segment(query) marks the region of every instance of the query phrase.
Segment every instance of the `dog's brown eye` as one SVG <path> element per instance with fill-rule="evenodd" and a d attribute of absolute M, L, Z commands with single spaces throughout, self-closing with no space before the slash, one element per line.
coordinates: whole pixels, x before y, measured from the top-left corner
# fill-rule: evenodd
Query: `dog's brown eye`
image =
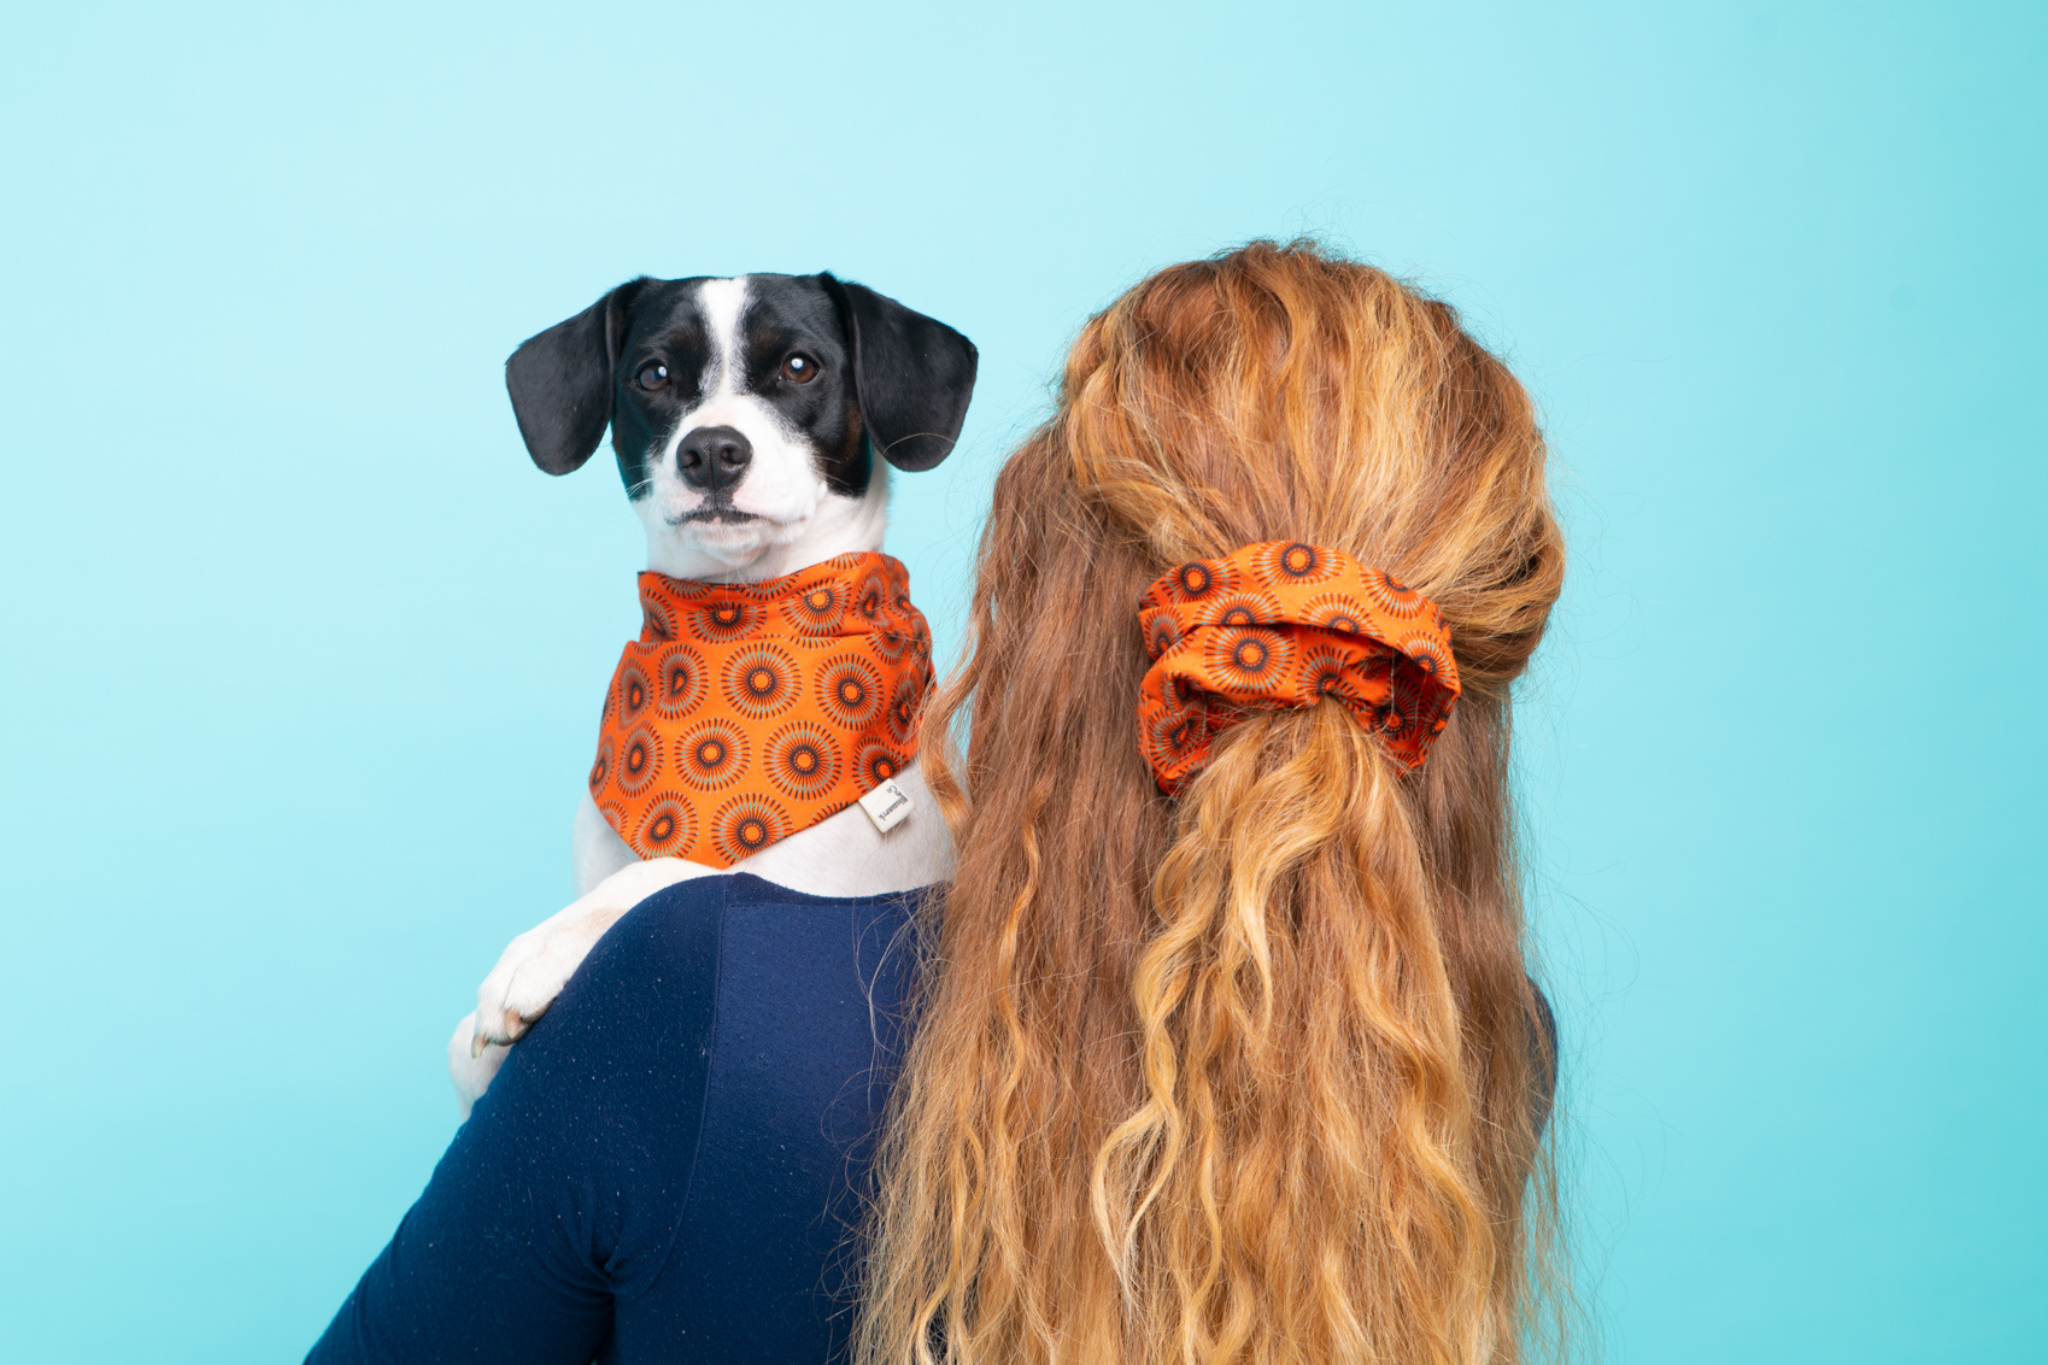
<path fill-rule="evenodd" d="M 636 378 L 637 385 L 646 390 L 655 390 L 661 388 L 668 382 L 669 374 L 667 367 L 659 362 L 649 362 L 640 369 Z"/>
<path fill-rule="evenodd" d="M 781 366 L 781 374 L 784 379 L 794 383 L 802 384 L 810 382 L 817 374 L 819 367 L 815 359 L 799 351 L 788 356 Z"/>

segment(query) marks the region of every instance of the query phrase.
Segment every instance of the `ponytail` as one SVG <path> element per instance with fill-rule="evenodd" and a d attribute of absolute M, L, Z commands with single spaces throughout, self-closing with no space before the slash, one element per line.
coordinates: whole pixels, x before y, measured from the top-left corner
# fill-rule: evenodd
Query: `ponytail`
<path fill-rule="evenodd" d="M 1142 1334 L 1179 1343 L 1169 1359 L 1238 1360 L 1253 1332 L 1270 1333 L 1306 1360 L 1474 1361 L 1497 1249 L 1470 1147 L 1471 1113 L 1459 1020 L 1436 927 L 1414 817 L 1385 749 L 1333 700 L 1303 711 L 1262 714 L 1234 728 L 1187 791 L 1153 890 L 1159 928 L 1140 955 L 1132 984 L 1146 1099 L 1104 1142 L 1093 1170 L 1093 1207 L 1128 1303 L 1148 1315 Z M 1383 1293 L 1408 1306 L 1394 1338 L 1373 1312 Z M 1309 1266 L 1320 1271 L 1312 1285 L 1293 1284 Z"/>

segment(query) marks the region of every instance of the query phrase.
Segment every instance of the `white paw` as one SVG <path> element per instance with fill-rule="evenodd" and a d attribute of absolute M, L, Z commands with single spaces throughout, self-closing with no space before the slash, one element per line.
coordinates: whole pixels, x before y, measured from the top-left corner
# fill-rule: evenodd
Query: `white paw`
<path fill-rule="evenodd" d="M 476 1100 L 484 1093 L 509 1053 L 508 1045 L 495 1043 L 487 1045 L 479 1055 L 473 1048 L 476 1015 L 472 1012 L 460 1021 L 448 1043 L 447 1062 L 450 1076 L 455 1088 L 460 1116 L 466 1121 Z"/>
<path fill-rule="evenodd" d="M 548 1008 L 599 938 L 625 913 L 648 896 L 676 882 L 714 873 L 713 869 L 672 857 L 636 863 L 614 874 L 555 916 L 513 939 L 479 989 L 472 1053 L 480 1057 L 489 1044 L 515 1042 Z"/>
<path fill-rule="evenodd" d="M 622 908 L 587 906 L 581 901 L 569 910 L 514 938 L 479 988 L 471 1053 L 480 1058 L 489 1045 L 516 1042 L 546 1011 L 603 933 L 624 912 Z"/>
<path fill-rule="evenodd" d="M 544 1014 L 599 939 L 626 912 L 648 896 L 676 882 L 714 873 L 714 869 L 671 857 L 635 863 L 606 878 L 601 884 L 547 921 L 513 939 L 479 989 L 477 1010 L 463 1020 L 449 1046 L 448 1065 L 464 1115 L 488 1086 L 504 1058 L 505 1048 L 525 1033 Z"/>

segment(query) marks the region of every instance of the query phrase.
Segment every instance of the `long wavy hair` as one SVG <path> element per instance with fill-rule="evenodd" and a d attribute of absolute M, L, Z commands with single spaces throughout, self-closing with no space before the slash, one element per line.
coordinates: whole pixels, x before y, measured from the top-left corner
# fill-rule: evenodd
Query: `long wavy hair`
<path fill-rule="evenodd" d="M 926 716 L 925 769 L 958 835 L 958 870 L 927 931 L 926 990 L 882 1145 L 856 1342 L 862 1365 L 1277 1362 L 1500 1363 L 1524 1358 L 1547 1186 L 1541 1133 L 1554 1073 L 1544 1008 L 1527 973 L 1509 797 L 1510 686 L 1535 649 L 1563 579 L 1563 543 L 1546 494 L 1543 440 L 1527 393 L 1444 304 L 1310 245 L 1262 243 L 1151 275 L 1086 325 L 1070 353 L 1055 413 L 1004 465 L 981 543 L 967 660 Z M 1253 715 L 1217 741 L 1212 762 L 1176 799 L 1162 796 L 1139 752 L 1135 707 L 1147 661 L 1135 610 L 1143 589 L 1172 565 L 1276 538 L 1333 545 L 1421 590 L 1445 611 L 1465 692 L 1423 767 L 1407 776 L 1336 701 Z"/>

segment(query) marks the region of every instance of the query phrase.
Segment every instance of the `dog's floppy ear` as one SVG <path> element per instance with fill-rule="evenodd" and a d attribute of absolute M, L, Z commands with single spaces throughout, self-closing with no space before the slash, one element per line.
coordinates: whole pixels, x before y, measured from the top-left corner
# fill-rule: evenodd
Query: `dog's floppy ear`
<path fill-rule="evenodd" d="M 625 336 L 627 311 L 647 280 L 643 277 L 618 286 L 586 310 L 528 339 L 507 359 L 506 381 L 520 431 L 534 463 L 549 474 L 562 475 L 578 469 L 596 450 L 611 417 L 613 371 Z"/>
<path fill-rule="evenodd" d="M 873 447 L 891 464 L 906 471 L 924 471 L 936 466 L 952 451 L 964 421 L 976 375 L 978 355 L 973 343 L 954 329 L 859 284 L 841 282 L 827 272 L 817 277 L 838 308 L 852 353 L 855 394 Z"/>

